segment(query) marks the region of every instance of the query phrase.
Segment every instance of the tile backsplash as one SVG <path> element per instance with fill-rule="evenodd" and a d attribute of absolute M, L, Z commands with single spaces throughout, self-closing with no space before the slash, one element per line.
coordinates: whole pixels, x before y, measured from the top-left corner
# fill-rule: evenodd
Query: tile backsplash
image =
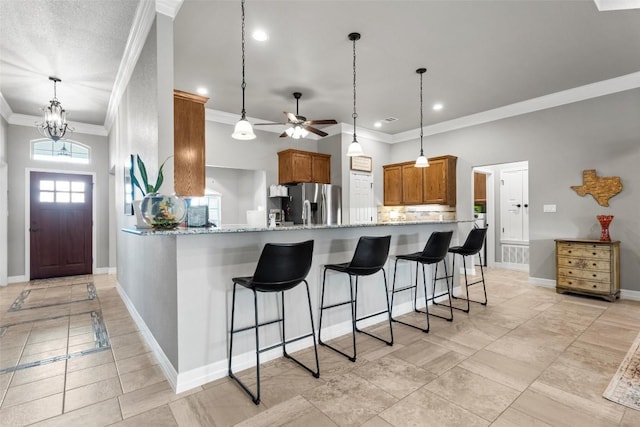
<path fill-rule="evenodd" d="M 412 205 L 410 206 L 378 206 L 377 211 L 377 219 L 379 223 L 409 221 L 427 221 L 456 220 L 456 208 L 443 205 Z"/>

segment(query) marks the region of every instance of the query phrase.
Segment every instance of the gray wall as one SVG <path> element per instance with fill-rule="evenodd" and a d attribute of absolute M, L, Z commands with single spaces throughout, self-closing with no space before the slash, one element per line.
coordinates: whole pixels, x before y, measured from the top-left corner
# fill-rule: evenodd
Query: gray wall
<path fill-rule="evenodd" d="M 266 190 L 264 182 L 265 171 L 244 170 L 228 168 L 212 167 L 207 167 L 206 180 L 206 184 L 207 190 L 212 190 L 221 194 L 221 215 L 222 225 L 231 224 L 247 224 L 246 210 L 256 210 L 260 205 L 265 210 L 266 198 Z"/>
<path fill-rule="evenodd" d="M 8 125 L 4 118 L 0 116 L 0 286 L 5 286 L 8 282 L 8 231 L 7 227 L 8 215 L 8 168 L 6 156 L 7 148 L 7 133 Z"/>
<path fill-rule="evenodd" d="M 554 238 L 599 238 L 600 228 L 595 216 L 599 214 L 614 214 L 615 218 L 611 226 L 611 237 L 621 240 L 621 277 L 623 289 L 640 291 L 640 283 L 636 279 L 640 274 L 640 220 L 637 212 L 640 205 L 640 131 L 640 89 L 635 89 L 441 134 L 430 136 L 425 139 L 425 154 L 429 157 L 447 154 L 458 156 L 457 175 L 458 218 L 467 218 L 471 211 L 470 174 L 473 166 L 522 161 L 529 161 L 530 229 L 530 277 L 555 280 L 555 261 Z M 599 176 L 620 176 L 624 187 L 620 194 L 611 199 L 609 207 L 601 207 L 589 196 L 579 197 L 569 187 L 582 184 L 582 171 L 586 169 L 596 169 Z M 416 141 L 393 145 L 390 161 L 397 162 L 414 158 L 416 154 Z M 543 204 L 557 204 L 557 213 L 542 213 Z"/>
<path fill-rule="evenodd" d="M 91 162 L 87 165 L 49 162 L 30 160 L 30 140 L 43 138 L 35 128 L 9 124 L 7 136 L 8 144 L 7 157 L 9 166 L 9 181 L 11 190 L 8 199 L 9 214 L 8 223 L 8 240 L 11 244 L 11 250 L 8 255 L 8 273 L 9 277 L 25 275 L 25 233 L 29 213 L 25 211 L 25 200 L 29 183 L 25 181 L 25 172 L 27 168 L 57 172 L 76 172 L 95 173 L 95 180 L 93 196 L 95 200 L 95 224 L 96 252 L 94 256 L 96 268 L 107 268 L 109 264 L 109 192 L 108 187 L 109 183 L 107 167 L 108 163 L 108 142 L 107 137 L 83 134 L 75 132 L 67 135 L 67 139 L 87 145 L 91 150 Z"/>

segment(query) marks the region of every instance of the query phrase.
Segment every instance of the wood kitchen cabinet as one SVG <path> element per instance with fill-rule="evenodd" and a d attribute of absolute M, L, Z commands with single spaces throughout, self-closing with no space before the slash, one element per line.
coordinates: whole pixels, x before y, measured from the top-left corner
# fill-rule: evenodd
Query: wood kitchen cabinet
<path fill-rule="evenodd" d="M 415 162 L 411 161 L 383 166 L 384 178 L 384 205 L 393 205 L 441 204 L 453 207 L 456 205 L 456 166 L 457 156 L 441 156 L 428 159 L 430 166 L 426 168 L 415 168 Z"/>
<path fill-rule="evenodd" d="M 475 204 L 486 204 L 486 175 L 482 173 L 474 172 L 474 200 Z"/>
<path fill-rule="evenodd" d="M 556 244 L 556 292 L 561 293 L 570 292 L 600 297 L 612 302 L 620 295 L 620 272 L 619 241 L 604 242 L 597 240 L 579 239 L 571 240 L 557 239 Z"/>
<path fill-rule="evenodd" d="M 278 153 L 279 166 L 278 171 L 279 184 L 289 184 L 311 182 L 330 184 L 330 155 L 326 154 L 289 149 Z"/>
<path fill-rule="evenodd" d="M 402 166 L 398 165 L 388 165 L 383 167 L 384 195 L 384 205 L 390 206 L 393 205 L 402 205 Z"/>
<path fill-rule="evenodd" d="M 209 98 L 174 89 L 174 192 L 181 196 L 189 196 L 193 197 L 204 196 L 205 186 L 205 104 Z"/>

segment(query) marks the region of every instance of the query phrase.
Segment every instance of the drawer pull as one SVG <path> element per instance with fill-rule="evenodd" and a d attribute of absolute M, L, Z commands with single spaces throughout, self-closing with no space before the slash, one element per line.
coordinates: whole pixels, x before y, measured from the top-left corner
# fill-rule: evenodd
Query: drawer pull
<path fill-rule="evenodd" d="M 594 256 L 598 254 L 595 252 L 592 253 L 593 257 Z"/>
<path fill-rule="evenodd" d="M 572 271 L 568 271 L 569 274 L 572 274 Z"/>
<path fill-rule="evenodd" d="M 568 261 L 568 264 L 572 264 L 572 261 Z"/>
<path fill-rule="evenodd" d="M 596 277 L 597 277 L 597 274 L 594 274 L 591 276 Z"/>
<path fill-rule="evenodd" d="M 568 281 L 568 282 L 570 285 L 574 283 L 572 281 Z"/>
<path fill-rule="evenodd" d="M 570 251 L 569 249 L 568 253 L 572 253 L 571 249 Z"/>
<path fill-rule="evenodd" d="M 591 265 L 595 267 L 598 265 L 595 263 L 594 263 Z"/>
<path fill-rule="evenodd" d="M 596 288 L 598 286 L 594 285 L 593 284 L 593 288 Z"/>

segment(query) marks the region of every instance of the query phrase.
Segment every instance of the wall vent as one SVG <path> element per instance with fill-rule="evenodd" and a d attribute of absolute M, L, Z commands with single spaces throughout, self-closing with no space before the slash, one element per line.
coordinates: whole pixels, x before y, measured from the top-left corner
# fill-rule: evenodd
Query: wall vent
<path fill-rule="evenodd" d="M 529 247 L 521 245 L 514 245 L 502 244 L 502 263 L 514 264 L 525 265 L 529 265 Z"/>
<path fill-rule="evenodd" d="M 384 119 L 381 121 L 388 123 L 394 122 L 400 119 L 393 117 L 388 117 Z"/>

